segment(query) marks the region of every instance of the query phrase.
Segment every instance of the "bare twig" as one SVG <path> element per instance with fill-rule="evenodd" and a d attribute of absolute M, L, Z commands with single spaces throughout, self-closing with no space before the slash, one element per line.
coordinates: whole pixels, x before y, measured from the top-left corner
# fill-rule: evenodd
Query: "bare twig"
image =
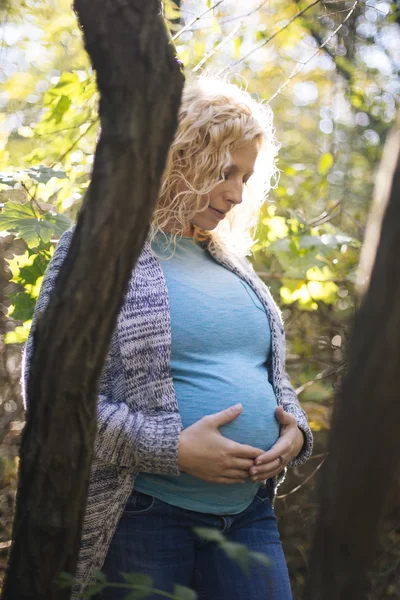
<path fill-rule="evenodd" d="M 49 131 L 39 134 L 35 133 L 35 137 L 43 137 L 54 134 L 59 133 L 66 131 L 80 128 L 83 125 L 99 122 L 99 118 L 95 118 L 97 119 L 90 120 L 86 120 L 81 123 L 75 125 L 70 127 L 66 127 L 61 129 Z"/>
<path fill-rule="evenodd" d="M 330 208 L 329 212 L 328 210 L 324 210 L 321 214 L 307 221 L 307 225 L 311 226 L 315 226 L 321 224 L 334 217 L 338 213 L 334 214 L 332 213 L 337 209 L 335 208 L 339 208 L 339 213 L 340 211 L 341 199 L 340 199 Z"/>
<path fill-rule="evenodd" d="M 36 188 L 35 189 L 35 193 L 33 196 L 30 191 L 24 182 L 21 182 L 21 186 L 24 188 L 28 195 L 31 201 L 33 201 L 35 200 Z"/>
<path fill-rule="evenodd" d="M 236 20 L 245 18 L 259 11 L 269 0 L 263 0 L 259 5 L 250 11 L 246 13 L 241 15 L 237 15 L 233 17 L 221 18 L 219 23 L 224 24 L 230 22 L 232 22 Z"/>
<path fill-rule="evenodd" d="M 231 31 L 227 36 L 223 38 L 221 42 L 215 46 L 215 48 L 206 54 L 197 64 L 191 71 L 195 72 L 211 57 L 231 39 L 235 35 L 242 25 L 242 21 L 238 26 Z"/>
<path fill-rule="evenodd" d="M 268 101 L 267 104 L 271 102 L 277 97 L 293 78 L 296 74 L 302 70 L 312 59 L 316 57 L 320 50 L 324 48 L 329 42 L 340 30 L 348 20 L 354 12 L 360 0 L 355 0 L 355 1 L 344 20 L 342 22 L 327 38 L 308 59 L 304 62 L 299 62 L 293 70 L 289 77 L 286 80 L 278 89 Z"/>
<path fill-rule="evenodd" d="M 174 35 L 172 36 L 172 40 L 174 41 L 183 33 L 188 30 L 192 25 L 198 21 L 208 13 L 210 12 L 219 6 L 224 0 L 218 0 L 215 4 L 210 7 L 205 11 L 201 14 L 197 16 L 191 21 L 188 23 L 182 28 Z"/>
<path fill-rule="evenodd" d="M 308 279 L 305 275 L 304 277 L 298 276 L 289 276 L 282 273 L 267 273 L 258 271 L 256 274 L 263 279 L 279 280 L 284 279 L 299 281 L 304 281 L 305 283 L 314 282 L 318 282 L 322 283 L 333 282 L 339 284 L 347 284 L 352 283 L 351 280 L 345 279 L 334 278 L 318 279 Z"/>
<path fill-rule="evenodd" d="M 0 549 L 4 549 L 10 547 L 12 542 L 10 539 L 9 541 L 3 542 L 0 543 Z"/>
<path fill-rule="evenodd" d="M 328 452 L 323 452 L 325 453 L 321 453 L 313 455 L 307 460 L 310 460 L 324 458 L 328 456 Z"/>
<path fill-rule="evenodd" d="M 271 41 L 280 33 L 287 29 L 293 21 L 294 21 L 306 12 L 311 8 L 320 3 L 321 0 L 315 0 L 314 2 L 300 11 L 285 24 L 285 25 L 275 32 L 260 44 L 247 53 L 246 55 L 234 62 L 229 64 L 228 66 L 218 72 L 218 76 L 237 65 L 248 58 L 248 57 Z"/>
<path fill-rule="evenodd" d="M 343 370 L 344 366 L 343 365 L 335 368 L 330 367 L 324 370 L 319 373 L 312 379 L 306 382 L 298 388 L 295 390 L 297 395 L 301 394 L 303 391 L 315 383 L 315 382 L 335 374 L 341 370 Z"/>
<path fill-rule="evenodd" d="M 301 489 L 304 485 L 310 481 L 320 469 L 324 463 L 326 459 L 325 457 L 320 463 L 304 481 L 300 484 L 285 494 L 277 495 L 276 498 L 278 499 L 282 499 L 296 492 Z"/>
<path fill-rule="evenodd" d="M 94 124 L 98 122 L 98 120 L 94 120 L 96 121 L 92 121 L 86 129 L 73 143 L 63 154 L 57 161 L 52 164 L 52 168 L 56 163 L 61 163 L 64 159 L 76 146 L 80 141 L 88 132 L 94 125 Z"/>

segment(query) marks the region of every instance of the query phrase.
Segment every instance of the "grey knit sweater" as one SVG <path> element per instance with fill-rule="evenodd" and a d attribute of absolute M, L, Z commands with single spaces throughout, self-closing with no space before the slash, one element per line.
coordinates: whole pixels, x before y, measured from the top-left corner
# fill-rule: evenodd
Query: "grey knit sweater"
<path fill-rule="evenodd" d="M 147 239 L 132 274 L 117 321 L 102 374 L 98 398 L 98 425 L 79 560 L 76 574 L 79 584 L 73 590 L 72 598 L 76 598 L 91 582 L 95 574 L 102 566 L 110 543 L 125 505 L 133 487 L 136 474 L 140 471 L 178 476 L 178 443 L 181 430 L 181 421 L 169 365 L 171 342 L 171 336 L 168 294 L 161 266 Z M 296 466 L 305 462 L 312 453 L 312 436 L 305 413 L 301 408 L 285 369 L 285 339 L 281 315 L 269 291 L 254 271 L 249 261 L 229 255 L 212 242 L 207 249 L 215 259 L 250 285 L 266 309 L 270 321 L 272 344 L 272 382 L 278 404 L 293 415 L 305 435 L 305 442 L 300 453 L 288 466 Z M 74 229 L 74 225 L 62 235 L 45 275 L 36 307 L 30 334 L 23 353 L 21 384 L 25 404 L 29 368 L 33 350 L 33 333 L 38 316 L 46 307 L 62 264 L 67 254 Z M 272 481 L 273 493 L 282 480 L 282 476 Z"/>

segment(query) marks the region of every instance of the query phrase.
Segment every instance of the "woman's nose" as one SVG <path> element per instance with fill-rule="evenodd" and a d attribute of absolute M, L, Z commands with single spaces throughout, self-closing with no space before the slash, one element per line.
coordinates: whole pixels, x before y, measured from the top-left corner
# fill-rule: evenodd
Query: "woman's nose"
<path fill-rule="evenodd" d="M 228 200 L 232 205 L 236 205 L 241 203 L 243 198 L 241 197 L 243 196 L 242 189 L 241 190 L 235 193 L 231 193 L 228 199 Z"/>

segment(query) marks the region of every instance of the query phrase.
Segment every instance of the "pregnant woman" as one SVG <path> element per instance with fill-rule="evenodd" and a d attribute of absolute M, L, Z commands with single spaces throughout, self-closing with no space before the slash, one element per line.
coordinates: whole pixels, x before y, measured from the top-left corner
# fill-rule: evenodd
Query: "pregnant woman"
<path fill-rule="evenodd" d="M 180 108 L 178 128 L 166 162 L 160 193 L 145 244 L 126 291 L 103 371 L 98 400 L 98 427 L 74 597 L 78 597 L 93 579 L 96 570 L 102 569 L 111 583 L 123 583 L 122 573 L 141 573 L 151 576 L 155 589 L 171 594 L 176 583 L 194 589 L 203 600 L 291 600 L 290 586 L 272 503 L 278 483 L 283 479 L 285 468 L 303 464 L 311 454 L 313 436 L 285 371 L 285 339 L 279 309 L 247 260 L 260 207 L 278 171 L 274 163 L 278 147 L 274 137 L 271 110 L 237 87 L 214 78 L 201 78 L 186 83 Z M 62 236 L 45 276 L 24 358 L 24 381 L 26 385 L 36 319 L 47 303 L 73 234 L 73 227 Z M 193 531 L 197 527 L 216 528 L 229 541 L 246 545 L 249 550 L 268 555 L 269 566 L 253 560 L 247 576 L 217 543 L 204 540 Z M 103 600 L 121 600 L 128 590 L 109 586 L 100 593 Z M 166 597 L 154 592 L 151 600 Z"/>

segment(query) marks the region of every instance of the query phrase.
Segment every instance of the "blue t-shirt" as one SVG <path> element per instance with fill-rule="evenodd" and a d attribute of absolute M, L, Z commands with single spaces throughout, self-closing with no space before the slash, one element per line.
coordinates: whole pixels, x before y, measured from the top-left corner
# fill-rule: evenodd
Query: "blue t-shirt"
<path fill-rule="evenodd" d="M 267 450 L 275 443 L 279 436 L 279 425 L 275 417 L 276 398 L 268 377 L 266 363 L 271 351 L 271 340 L 269 322 L 264 308 L 252 289 L 236 275 L 215 261 L 211 255 L 190 238 L 179 238 L 173 258 L 160 260 L 169 293 L 172 338 L 171 343 L 171 370 L 183 427 L 186 428 L 206 415 L 218 412 L 239 402 L 243 405 L 242 413 L 232 422 L 219 428 L 221 433 L 234 441 Z M 210 483 L 185 473 L 175 476 L 170 476 L 140 472 L 135 480 L 135 489 L 154 496 L 170 504 L 195 511 L 217 514 L 235 514 L 245 509 L 252 501 L 260 485 L 248 478 L 244 484 L 230 484 Z M 171 256 L 171 248 L 166 250 L 163 236 L 158 237 L 153 247 L 159 257 Z"/>

